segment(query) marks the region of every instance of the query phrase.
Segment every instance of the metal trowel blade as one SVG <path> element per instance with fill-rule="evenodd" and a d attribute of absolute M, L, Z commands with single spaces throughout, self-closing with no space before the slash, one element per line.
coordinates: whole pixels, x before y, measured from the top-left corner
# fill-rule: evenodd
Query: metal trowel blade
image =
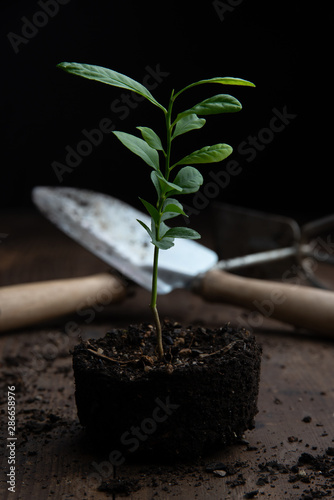
<path fill-rule="evenodd" d="M 70 237 L 124 275 L 150 291 L 152 284 L 152 268 L 154 248 L 147 233 L 137 221 L 138 218 L 149 227 L 151 222 L 150 217 L 127 204 L 117 199 L 104 194 L 87 190 L 65 187 L 35 187 L 32 193 L 33 200 L 44 216 Z M 188 287 L 196 276 L 207 271 L 217 263 L 218 258 L 215 252 L 192 240 L 180 239 L 175 239 L 175 246 L 167 250 L 160 250 L 159 259 L 158 294 L 170 293 L 173 289 Z"/>

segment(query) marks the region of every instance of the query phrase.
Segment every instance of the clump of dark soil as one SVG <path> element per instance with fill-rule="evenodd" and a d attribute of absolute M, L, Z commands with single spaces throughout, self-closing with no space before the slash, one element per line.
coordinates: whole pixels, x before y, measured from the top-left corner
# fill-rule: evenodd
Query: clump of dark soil
<path fill-rule="evenodd" d="M 269 485 L 271 488 L 275 488 L 275 483 L 278 478 L 283 475 L 293 490 L 300 500 L 311 500 L 325 498 L 334 498 L 334 448 L 330 447 L 326 449 L 324 454 L 315 456 L 305 452 L 300 455 L 295 463 L 281 463 L 276 460 L 269 460 L 258 464 L 258 468 L 255 471 L 258 476 L 256 483 L 257 488 L 244 493 L 243 498 L 259 498 L 264 494 L 262 489 Z M 238 487 L 246 484 L 245 477 L 245 471 L 250 465 L 246 462 L 237 461 L 233 464 L 226 464 L 219 462 L 209 464 L 205 467 L 205 471 L 216 477 L 222 477 L 230 487 Z M 218 474 L 218 472 L 223 472 L 223 474 Z M 298 496 L 298 489 L 300 492 Z"/>
<path fill-rule="evenodd" d="M 137 491 L 141 488 L 138 484 L 138 480 L 132 480 L 128 479 L 118 478 L 119 479 L 114 479 L 104 482 L 98 487 L 98 491 L 103 492 L 110 494 L 124 496 L 128 496 L 132 493 Z"/>
<path fill-rule="evenodd" d="M 263 475 L 262 478 L 269 482 L 278 474 L 282 474 L 287 475 L 289 483 L 294 485 L 295 489 L 299 489 L 304 485 L 309 485 L 301 492 L 300 500 L 310 500 L 327 497 L 332 499 L 334 495 L 334 459 L 332 453 L 333 448 L 328 448 L 324 454 L 315 456 L 305 452 L 300 455 L 297 462 L 293 465 L 281 464 L 276 461 L 271 461 L 260 464 L 259 469 Z"/>
<path fill-rule="evenodd" d="M 73 364 L 76 387 L 76 400 L 79 418 L 93 444 L 114 450 L 111 455 L 115 465 L 121 465 L 126 457 L 139 455 L 167 460 L 179 458 L 193 458 L 239 440 L 245 431 L 254 427 L 254 417 L 257 412 L 257 401 L 260 371 L 261 349 L 251 334 L 243 329 L 236 330 L 227 325 L 220 329 L 184 328 L 178 323 L 164 322 L 163 333 L 165 359 L 161 361 L 157 359 L 155 332 L 150 324 L 131 326 L 126 330 L 112 330 L 102 339 L 81 342 L 73 351 Z"/>

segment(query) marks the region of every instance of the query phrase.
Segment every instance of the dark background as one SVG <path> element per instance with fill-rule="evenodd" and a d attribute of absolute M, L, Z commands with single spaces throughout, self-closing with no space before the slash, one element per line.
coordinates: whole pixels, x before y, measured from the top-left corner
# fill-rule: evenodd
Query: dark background
<path fill-rule="evenodd" d="M 210 0 L 164 2 L 117 0 L 106 1 L 62 0 L 62 6 L 54 0 L 26 1 L 1 0 L 2 73 L 1 78 L 1 208 L 30 207 L 30 191 L 35 185 L 74 186 L 109 193 L 138 206 L 137 195 L 151 199 L 154 195 L 149 178 L 149 167 L 122 146 L 112 134 L 104 134 L 103 139 L 72 171 L 63 173 L 61 183 L 54 170 L 53 162 L 66 163 L 67 147 L 75 149 L 85 137 L 82 131 L 96 129 L 102 119 L 109 118 L 117 128 L 134 134 L 136 125 L 149 126 L 159 131 L 164 120 L 161 111 L 146 101 L 140 103 L 133 101 L 121 112 L 117 101 L 126 91 L 75 77 L 55 68 L 60 61 L 84 62 L 109 67 L 142 82 L 149 68 L 165 73 L 152 93 L 157 100 L 166 106 L 172 88 L 179 89 L 194 81 L 215 76 L 235 76 L 254 81 L 256 88 L 205 86 L 193 88 L 179 105 L 184 109 L 215 93 L 231 93 L 244 104 L 241 113 L 208 117 L 205 128 L 182 136 L 177 144 L 175 156 L 183 156 L 200 147 L 224 141 L 234 147 L 233 159 L 237 161 L 241 170 L 224 188 L 217 189 L 208 202 L 221 201 L 271 212 L 312 218 L 332 212 L 332 141 L 333 100 L 332 81 L 332 32 L 334 24 L 333 7 L 294 0 L 287 6 L 280 1 L 227 0 L 215 3 Z M 267 133 L 275 109 L 296 116 L 279 132 Z M 224 170 L 228 161 L 200 167 L 206 183 L 211 182 L 210 172 Z M 256 138 L 261 149 L 249 151 L 249 137 Z M 38 15 L 42 4 L 49 6 L 53 14 Z M 41 27 L 27 27 L 27 21 Z M 25 42 L 15 37 L 24 35 Z"/>

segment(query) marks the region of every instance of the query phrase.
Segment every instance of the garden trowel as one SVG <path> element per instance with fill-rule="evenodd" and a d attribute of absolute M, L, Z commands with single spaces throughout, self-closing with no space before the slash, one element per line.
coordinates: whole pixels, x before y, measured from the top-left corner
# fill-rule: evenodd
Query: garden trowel
<path fill-rule="evenodd" d="M 177 288 L 188 288 L 199 294 L 204 298 L 211 301 L 235 304 L 297 326 L 326 334 L 334 334 L 334 292 L 283 283 L 240 277 L 224 271 L 231 268 L 231 260 L 219 262 L 217 254 L 195 241 L 176 239 L 175 246 L 167 251 L 161 251 L 159 271 L 158 294 L 168 293 Z M 153 247 L 147 234 L 135 220 L 139 219 L 149 226 L 150 220 L 148 216 L 120 201 L 99 193 L 71 188 L 56 188 L 38 187 L 33 190 L 33 200 L 45 216 L 71 237 L 111 266 L 146 289 L 150 289 L 151 285 Z M 0 317 L 0 330 L 8 329 L 30 324 L 34 321 L 47 319 L 50 312 L 50 299 L 55 297 L 52 288 L 53 282 L 46 282 L 49 291 L 43 290 L 43 283 L 8 287 L 3 288 L 0 293 L 0 301 L 2 313 Z M 10 302 L 6 298 L 9 292 L 17 294 L 15 304 L 20 303 L 22 312 L 34 309 L 30 288 L 35 286 L 44 291 L 39 296 L 39 314 L 28 323 L 23 313 L 18 324 L 13 313 L 17 308 L 10 311 Z M 67 293 L 66 280 L 63 280 L 61 293 L 56 296 L 61 298 L 64 305 L 71 305 L 73 313 L 78 305 L 73 298 L 73 287 Z M 118 279 L 113 277 L 113 285 L 116 299 L 124 294 L 124 287 Z M 91 291 L 77 284 L 77 288 L 82 289 L 80 293 L 88 295 Z M 30 301 L 30 307 L 25 307 L 25 301 Z M 70 312 L 68 307 L 62 314 Z M 23 288 L 23 295 L 18 298 Z M 44 314 L 40 313 L 44 306 Z"/>

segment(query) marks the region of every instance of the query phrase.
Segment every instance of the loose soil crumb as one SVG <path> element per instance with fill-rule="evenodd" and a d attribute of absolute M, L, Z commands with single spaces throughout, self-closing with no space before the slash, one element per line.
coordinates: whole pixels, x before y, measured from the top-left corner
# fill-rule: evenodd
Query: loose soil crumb
<path fill-rule="evenodd" d="M 113 495 L 128 496 L 132 493 L 137 491 L 142 487 L 138 484 L 138 480 L 132 480 L 120 478 L 116 478 L 118 479 L 114 479 L 107 481 L 109 482 L 104 482 L 98 487 L 98 491 L 113 494 Z"/>

